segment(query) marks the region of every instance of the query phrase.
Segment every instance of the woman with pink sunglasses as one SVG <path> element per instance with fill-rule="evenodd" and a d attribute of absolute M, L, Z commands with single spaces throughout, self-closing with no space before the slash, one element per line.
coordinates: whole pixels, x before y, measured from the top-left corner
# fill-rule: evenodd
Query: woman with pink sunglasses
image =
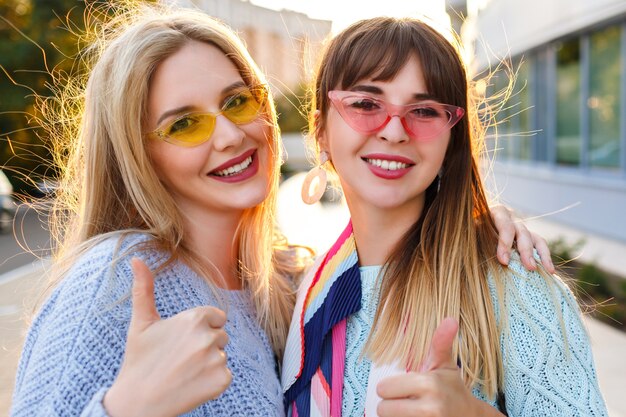
<path fill-rule="evenodd" d="M 506 267 L 492 257 L 498 238 L 478 169 L 483 134 L 463 64 L 455 47 L 431 27 L 415 19 L 374 18 L 353 24 L 330 41 L 319 65 L 311 101 L 310 132 L 320 163 L 304 182 L 303 196 L 306 203 L 321 197 L 324 186 L 316 188 L 310 184 L 324 183 L 326 169 L 337 176 L 352 218 L 332 248 L 314 264 L 299 290 L 283 362 L 282 381 L 290 416 L 396 417 L 409 416 L 449 417 L 526 416 L 564 417 L 607 416 L 607 412 L 597 382 L 589 343 L 575 299 L 559 278 L 540 266 L 534 271 L 525 270 L 516 251 Z"/>

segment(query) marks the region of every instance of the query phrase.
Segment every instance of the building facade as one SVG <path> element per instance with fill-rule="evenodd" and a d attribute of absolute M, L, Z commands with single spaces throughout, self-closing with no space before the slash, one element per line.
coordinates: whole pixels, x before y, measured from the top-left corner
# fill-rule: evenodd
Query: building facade
<path fill-rule="evenodd" d="M 580 230 L 591 236 L 606 238 L 626 247 L 626 86 L 626 0 L 471 0 L 464 4 L 469 16 L 462 30 L 465 47 L 474 51 L 472 67 L 479 78 L 493 72 L 485 88 L 487 95 L 506 91 L 512 72 L 516 74 L 511 96 L 503 104 L 497 116 L 498 123 L 491 131 L 490 147 L 496 150 L 493 168 L 494 190 L 498 192 L 502 200 L 527 215 L 549 215 L 549 219 Z M 505 65 L 497 66 L 498 62 L 509 62 Z"/>
<path fill-rule="evenodd" d="M 244 41 L 253 58 L 268 77 L 270 84 L 277 90 L 285 92 L 296 88 L 298 84 L 308 79 L 322 42 L 329 35 L 331 28 L 331 21 L 312 19 L 302 13 L 286 10 L 277 11 L 257 6 L 245 0 L 164 0 L 169 4 L 199 9 L 210 15 L 223 21 L 235 30 Z"/>

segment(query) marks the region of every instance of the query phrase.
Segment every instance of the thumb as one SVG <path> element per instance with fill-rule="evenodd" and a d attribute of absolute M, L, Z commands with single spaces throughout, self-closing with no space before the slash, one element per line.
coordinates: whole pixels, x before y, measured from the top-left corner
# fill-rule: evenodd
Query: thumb
<path fill-rule="evenodd" d="M 457 362 L 453 354 L 453 344 L 458 331 L 458 323 L 454 318 L 448 317 L 443 320 L 438 326 L 434 332 L 427 358 L 421 371 L 426 372 L 445 367 L 456 367 Z"/>
<path fill-rule="evenodd" d="M 144 262 L 138 258 L 132 258 L 131 263 L 134 277 L 132 291 L 132 317 L 130 327 L 139 330 L 143 330 L 156 321 L 160 320 L 160 316 L 156 308 L 154 293 L 154 277 L 152 273 Z"/>

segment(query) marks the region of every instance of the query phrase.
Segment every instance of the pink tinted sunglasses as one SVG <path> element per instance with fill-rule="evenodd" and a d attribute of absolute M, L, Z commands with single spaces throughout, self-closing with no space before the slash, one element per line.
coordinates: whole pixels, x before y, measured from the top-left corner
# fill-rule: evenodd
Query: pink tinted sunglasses
<path fill-rule="evenodd" d="M 418 140 L 426 140 L 433 139 L 446 130 L 450 129 L 465 115 L 464 108 L 432 101 L 427 101 L 404 105 L 395 105 L 359 92 L 333 90 L 328 93 L 329 98 L 346 123 L 357 132 L 365 134 L 372 134 L 381 130 L 388 124 L 392 117 L 399 116 L 404 128 L 411 138 Z"/>

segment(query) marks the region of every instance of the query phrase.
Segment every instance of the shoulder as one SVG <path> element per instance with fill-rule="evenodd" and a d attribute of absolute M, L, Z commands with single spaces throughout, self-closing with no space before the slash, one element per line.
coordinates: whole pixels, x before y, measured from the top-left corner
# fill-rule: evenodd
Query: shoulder
<path fill-rule="evenodd" d="M 502 268 L 499 283 L 491 283 L 495 310 L 504 311 L 499 320 L 502 327 L 500 342 L 504 375 L 504 389 L 509 415 L 526 415 L 526 410 L 531 409 L 540 413 L 577 416 L 590 415 L 605 415 L 603 402 L 598 386 L 589 340 L 576 299 L 572 293 L 561 279 L 545 272 L 525 270 L 517 255 L 512 258 L 508 268 Z"/>
<path fill-rule="evenodd" d="M 518 350 L 522 348 L 533 351 L 535 355 L 544 348 L 559 346 L 563 348 L 577 346 L 585 351 L 588 347 L 588 338 L 577 301 L 567 285 L 556 275 L 551 275 L 544 271 L 527 271 L 516 254 L 500 276 L 500 290 L 491 282 L 491 288 L 494 305 L 504 327 L 504 339 L 511 348 Z M 500 309 L 505 309 L 506 315 L 499 314 Z M 536 341 L 532 347 L 531 341 Z"/>
<path fill-rule="evenodd" d="M 130 260 L 134 257 L 138 257 L 148 261 L 156 257 L 153 252 L 144 250 L 143 246 L 151 240 L 149 235 L 141 233 L 119 233 L 115 233 L 96 237 L 84 247 L 80 253 L 69 263 L 65 272 L 59 271 L 63 276 L 56 290 L 61 301 L 66 296 L 78 301 L 82 297 L 88 297 L 95 301 L 104 299 L 108 301 L 121 298 L 129 291 L 132 280 L 132 272 L 130 266 Z"/>
<path fill-rule="evenodd" d="M 492 296 L 496 301 L 502 296 L 507 306 L 517 307 L 529 310 L 537 310 L 542 313 L 558 310 L 571 309 L 578 310 L 577 301 L 568 287 L 559 276 L 550 274 L 543 270 L 529 271 L 522 264 L 518 254 L 514 251 L 508 266 L 495 273 L 491 273 L 490 284 Z M 496 286 L 494 281 L 499 281 L 502 285 L 500 294 L 496 290 Z"/>

